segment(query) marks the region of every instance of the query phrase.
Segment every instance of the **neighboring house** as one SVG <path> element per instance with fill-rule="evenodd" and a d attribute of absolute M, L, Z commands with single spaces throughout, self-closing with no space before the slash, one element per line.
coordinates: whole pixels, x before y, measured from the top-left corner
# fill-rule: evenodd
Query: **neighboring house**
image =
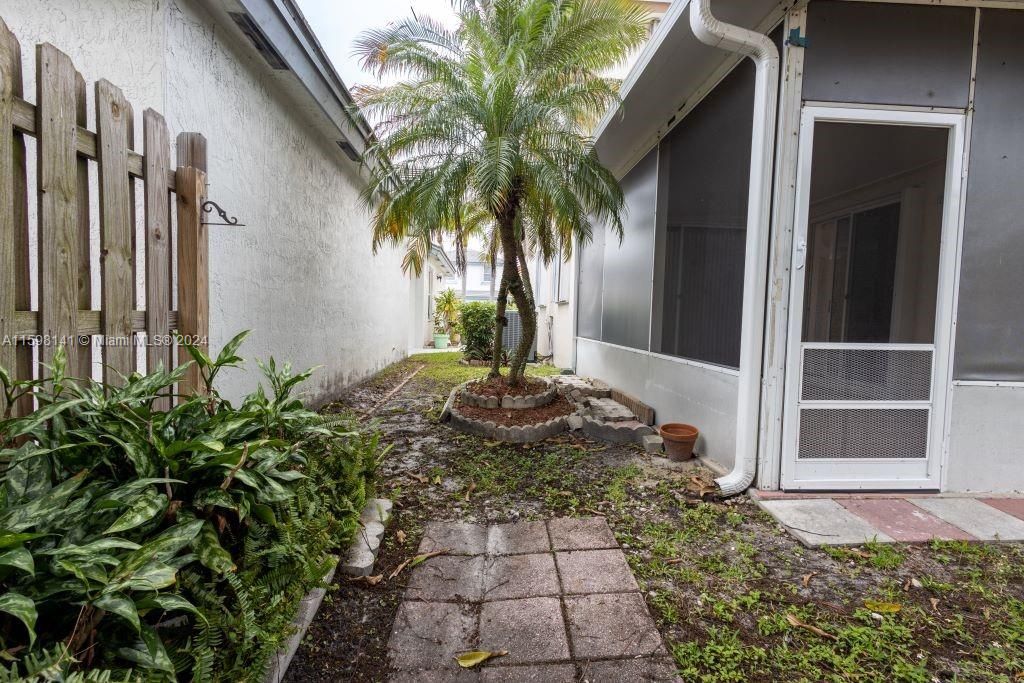
<path fill-rule="evenodd" d="M 731 0 L 675 1 L 623 86 L 624 107 L 607 115 L 597 133 L 600 157 L 622 181 L 629 209 L 623 243 L 601 233 L 578 256 L 576 372 L 601 378 L 653 405 L 660 422 L 690 422 L 702 430 L 697 450 L 733 472 L 718 482 L 727 493 L 744 489 L 754 478 L 761 489 L 818 490 L 902 489 L 1007 492 L 1024 490 L 1024 443 L 1017 433 L 1024 407 L 1024 303 L 1020 285 L 1024 248 L 1024 5 L 1010 1 L 903 2 Z M 744 43 L 757 60 L 727 51 Z M 737 27 L 716 25 L 709 11 Z"/>
<path fill-rule="evenodd" d="M 478 243 L 472 239 L 466 250 L 466 265 L 464 273 L 454 273 L 446 279 L 445 286 L 454 289 L 459 298 L 468 301 L 495 301 L 502 274 L 502 266 L 500 257 L 493 269 L 489 256 L 481 251 Z M 453 250 L 449 250 L 448 255 L 451 260 L 455 261 L 455 254 Z"/>
<path fill-rule="evenodd" d="M 574 262 L 572 256 L 567 262 L 561 255 L 546 266 L 538 255 L 531 267 L 538 313 L 537 353 L 540 358 L 548 360 L 556 367 L 569 368 L 573 366 L 574 336 Z"/>
<path fill-rule="evenodd" d="M 444 284 L 457 273 L 455 267 L 443 249 L 438 245 L 432 245 L 420 276 L 412 276 L 412 285 L 410 289 L 409 318 L 410 322 L 408 347 L 410 351 L 427 347 L 433 343 L 435 304 L 435 297 L 448 286 Z"/>
<path fill-rule="evenodd" d="M 39 0 L 3 3 L 0 13 L 25 48 L 22 60 L 33 66 L 32 44 L 48 42 L 67 52 L 87 83 L 89 119 L 94 119 L 93 84 L 103 77 L 122 88 L 140 120 L 147 106 L 164 114 L 171 132 L 198 131 L 208 138 L 209 197 L 246 226 L 210 228 L 210 346 L 213 352 L 238 331 L 251 327 L 253 334 L 240 352 L 247 358 L 275 357 L 299 367 L 322 365 L 309 384 L 314 400 L 327 400 L 341 388 L 406 355 L 410 321 L 395 311 L 405 310 L 410 284 L 401 271 L 401 253 L 389 248 L 373 256 L 368 214 L 358 198 L 365 181 L 358 162 L 371 128 L 346 114 L 350 96 L 292 0 Z M 225 372 L 219 384 L 227 396 L 237 397 L 254 385 L 259 373 L 251 362 L 244 371 Z M 27 68 L 26 98 L 34 101 L 33 68 Z M 135 125 L 135 149 L 142 149 L 142 125 Z M 99 244 L 94 216 L 93 243 Z"/>

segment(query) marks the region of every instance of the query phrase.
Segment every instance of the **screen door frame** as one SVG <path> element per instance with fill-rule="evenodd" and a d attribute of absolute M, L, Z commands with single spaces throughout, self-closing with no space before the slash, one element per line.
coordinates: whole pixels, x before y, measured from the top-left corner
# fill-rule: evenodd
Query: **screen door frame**
<path fill-rule="evenodd" d="M 937 490 L 940 485 L 944 455 L 946 451 L 945 421 L 951 377 L 951 350 L 957 262 L 961 215 L 960 211 L 966 122 L 964 114 L 916 110 L 804 105 L 801 117 L 792 259 L 781 468 L 781 483 L 784 490 Z M 802 340 L 811 183 L 815 125 L 820 122 L 935 127 L 948 129 L 934 337 L 934 344 L 851 344 L 847 346 L 859 349 L 875 347 L 896 350 L 932 350 L 931 400 L 893 404 L 878 402 L 894 409 L 929 408 L 926 458 L 798 458 L 801 410 L 830 406 L 800 401 L 804 350 L 813 347 L 839 347 L 838 343 L 809 343 Z M 831 402 L 834 408 L 855 407 L 857 402 Z"/>

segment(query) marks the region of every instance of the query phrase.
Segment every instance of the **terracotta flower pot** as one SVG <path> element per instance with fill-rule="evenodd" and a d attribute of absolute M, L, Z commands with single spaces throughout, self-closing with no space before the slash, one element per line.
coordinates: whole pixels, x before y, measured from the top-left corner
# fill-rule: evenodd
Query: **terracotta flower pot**
<path fill-rule="evenodd" d="M 679 423 L 667 423 L 658 428 L 663 439 L 666 452 L 670 460 L 680 462 L 690 460 L 693 456 L 694 445 L 699 435 L 699 430 L 691 425 Z"/>

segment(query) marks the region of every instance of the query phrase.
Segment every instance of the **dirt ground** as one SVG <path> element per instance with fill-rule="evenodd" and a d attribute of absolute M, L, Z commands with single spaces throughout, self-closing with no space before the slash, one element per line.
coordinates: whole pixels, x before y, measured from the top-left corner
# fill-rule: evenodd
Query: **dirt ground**
<path fill-rule="evenodd" d="M 812 550 L 802 546 L 744 496 L 717 501 L 709 490 L 710 473 L 699 466 L 676 472 L 635 447 L 602 444 L 574 434 L 533 446 L 505 445 L 458 433 L 435 421 L 452 386 L 487 371 L 458 365 L 455 353 L 422 355 L 399 363 L 351 390 L 327 410 L 376 410 L 374 421 L 394 447 L 378 473 L 377 494 L 395 501 L 395 515 L 388 529 L 376 569 L 384 578 L 374 586 L 340 577 L 329 592 L 289 670 L 287 681 L 378 681 L 387 680 L 386 644 L 409 573 L 387 580 L 392 570 L 415 554 L 426 520 L 459 520 L 484 523 L 548 518 L 563 515 L 604 515 L 622 545 L 684 682 L 816 681 L 1011 682 L 1024 680 L 1024 545 L 938 542 L 928 545 L 868 545 L 856 548 Z M 419 372 L 385 402 L 380 402 L 417 367 Z"/>

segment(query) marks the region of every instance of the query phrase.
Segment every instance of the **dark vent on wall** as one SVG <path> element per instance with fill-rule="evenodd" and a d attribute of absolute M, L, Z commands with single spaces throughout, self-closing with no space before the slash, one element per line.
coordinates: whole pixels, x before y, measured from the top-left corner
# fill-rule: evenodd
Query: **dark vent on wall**
<path fill-rule="evenodd" d="M 354 147 L 346 140 L 338 140 L 336 142 L 339 147 L 349 159 L 355 162 L 360 161 L 360 158 Z"/>
<path fill-rule="evenodd" d="M 229 12 L 230 16 L 239 28 L 251 42 L 255 48 L 274 70 L 288 70 L 288 66 L 280 55 L 271 44 L 265 35 L 249 14 L 242 12 Z"/>

